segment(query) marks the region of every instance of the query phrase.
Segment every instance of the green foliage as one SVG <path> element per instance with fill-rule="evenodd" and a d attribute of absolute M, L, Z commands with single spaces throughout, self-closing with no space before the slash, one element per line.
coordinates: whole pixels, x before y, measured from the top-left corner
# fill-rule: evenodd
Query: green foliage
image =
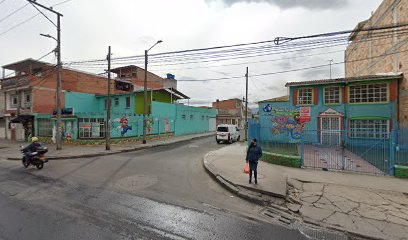
<path fill-rule="evenodd" d="M 291 167 L 300 168 L 301 166 L 301 158 L 298 156 L 285 155 L 270 153 L 264 153 L 261 159 L 263 161 L 274 164 L 279 165 Z"/>

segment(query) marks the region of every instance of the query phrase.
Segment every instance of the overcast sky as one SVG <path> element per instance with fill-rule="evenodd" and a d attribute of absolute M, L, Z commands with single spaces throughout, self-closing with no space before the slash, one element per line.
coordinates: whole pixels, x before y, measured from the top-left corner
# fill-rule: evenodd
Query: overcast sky
<path fill-rule="evenodd" d="M 77 60 L 98 59 L 105 58 L 108 46 L 112 45 L 113 57 L 140 55 L 159 39 L 164 41 L 153 49 L 150 53 L 154 53 L 271 40 L 279 36 L 290 37 L 353 29 L 359 21 L 366 20 L 382 1 L 379 0 L 221 0 L 71 0 L 54 8 L 63 14 L 62 23 L 62 58 L 64 62 Z M 56 36 L 56 29 L 46 18 L 40 15 L 9 31 L 8 30 L 38 13 L 30 4 L 11 16 L 7 16 L 26 4 L 26 0 L 0 0 L 0 66 L 30 57 L 37 59 L 55 47 L 53 40 L 42 37 L 38 33 L 47 33 Z M 287 70 L 325 64 L 332 58 L 335 63 L 345 60 L 342 51 L 346 46 L 340 46 L 327 49 L 318 50 L 323 54 L 312 57 L 261 63 L 248 63 L 258 61 L 320 53 L 315 51 L 242 59 L 230 61 L 152 67 L 148 69 L 162 77 L 169 72 L 173 73 L 177 79 L 203 79 L 245 75 L 245 66 L 249 66 L 250 75 Z M 329 78 L 329 67 L 312 70 L 250 78 L 249 87 L 249 102 L 286 95 L 285 82 Z M 179 82 L 179 90 L 191 97 L 192 104 L 207 105 L 214 100 L 245 96 L 245 78 L 214 82 Z M 344 77 L 344 68 L 340 64 L 332 67 L 333 77 Z M 64 0 L 37 0 L 37 2 L 50 6 Z M 103 66 L 99 69 L 83 67 L 80 69 L 97 73 L 103 71 Z M 55 63 L 55 57 L 51 55 L 43 60 Z M 215 67 L 219 65 L 238 64 L 239 62 L 248 64 Z M 48 14 L 54 21 L 55 16 Z"/>

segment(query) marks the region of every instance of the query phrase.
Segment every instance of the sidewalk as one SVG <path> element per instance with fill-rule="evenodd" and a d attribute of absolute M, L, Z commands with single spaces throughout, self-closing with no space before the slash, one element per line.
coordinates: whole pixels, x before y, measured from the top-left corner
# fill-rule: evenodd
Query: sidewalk
<path fill-rule="evenodd" d="M 47 159 L 52 160 L 57 160 L 101 156 L 116 154 L 120 153 L 140 150 L 170 144 L 187 141 L 199 138 L 206 137 L 214 135 L 214 133 L 204 133 L 202 134 L 195 134 L 175 137 L 170 139 L 163 140 L 149 141 L 145 144 L 140 143 L 136 144 L 131 144 L 111 145 L 111 150 L 109 151 L 105 150 L 105 145 L 90 146 L 72 145 L 63 145 L 63 149 L 57 152 L 55 145 L 48 145 L 49 151 L 46 155 Z M 21 145 L 27 146 L 29 144 L 27 142 L 17 141 L 3 140 L 3 138 L 0 142 L 0 158 L 4 159 L 13 160 L 21 160 L 21 154 L 19 150 Z"/>
<path fill-rule="evenodd" d="M 359 236 L 369 237 L 373 239 L 407 239 L 408 227 L 408 181 L 391 177 L 384 177 L 304 169 L 291 168 L 260 162 L 258 166 L 258 185 L 248 184 L 248 175 L 243 173 L 245 158 L 246 145 L 242 143 L 237 143 L 207 154 L 203 161 L 205 168 L 219 181 L 233 192 L 238 192 L 242 189 L 250 190 L 254 196 L 253 200 L 259 203 L 259 193 L 261 192 L 267 195 L 282 197 L 286 202 L 279 207 L 307 223 L 344 231 Z"/>

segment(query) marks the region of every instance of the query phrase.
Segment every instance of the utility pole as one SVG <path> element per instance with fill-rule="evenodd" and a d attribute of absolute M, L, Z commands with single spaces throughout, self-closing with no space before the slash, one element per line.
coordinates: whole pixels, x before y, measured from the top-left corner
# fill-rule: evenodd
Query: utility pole
<path fill-rule="evenodd" d="M 246 103 L 245 108 L 245 139 L 247 142 L 248 138 L 248 83 L 249 71 L 247 66 L 246 68 L 246 76 L 245 74 L 246 80 L 246 90 L 245 105 Z"/>
<path fill-rule="evenodd" d="M 144 107 L 143 124 L 143 144 L 145 144 L 147 143 L 146 138 L 147 140 L 146 133 L 146 129 L 147 125 L 146 121 L 147 121 L 146 117 L 147 113 L 147 74 L 148 56 L 148 50 L 145 50 L 145 62 L 144 85 Z"/>
<path fill-rule="evenodd" d="M 107 123 L 106 136 L 105 134 L 106 140 L 106 150 L 110 150 L 110 142 L 111 124 L 111 46 L 109 46 L 108 49 L 107 62 L 108 60 L 108 89 L 107 104 L 106 108 L 107 108 Z"/>
<path fill-rule="evenodd" d="M 62 96 L 61 71 L 62 66 L 61 59 L 61 32 L 60 19 L 63 15 L 60 13 L 50 8 L 36 2 L 36 1 L 32 0 L 28 0 L 34 7 L 38 6 L 53 13 L 57 15 L 57 39 L 54 38 L 49 35 L 41 35 L 47 37 L 52 38 L 57 41 L 57 46 L 56 50 L 57 56 L 57 86 L 56 90 L 57 94 L 57 99 L 56 103 L 57 107 L 57 125 L 56 138 L 57 150 L 61 150 L 62 148 L 61 129 L 61 97 Z M 55 25 L 51 20 L 36 7 L 38 11 L 46 17 L 49 21 Z"/>
<path fill-rule="evenodd" d="M 147 72 L 148 58 L 148 51 L 149 51 L 158 44 L 163 42 L 161 41 L 163 40 L 158 40 L 153 46 L 146 50 L 145 51 L 145 65 L 144 84 L 144 105 L 143 124 L 143 144 L 145 144 L 147 143 L 146 139 L 146 135 L 147 129 L 146 130 L 147 124 L 147 117 L 146 119 L 147 113 L 147 78 L 148 70 Z M 150 93 L 153 94 L 153 92 Z"/>

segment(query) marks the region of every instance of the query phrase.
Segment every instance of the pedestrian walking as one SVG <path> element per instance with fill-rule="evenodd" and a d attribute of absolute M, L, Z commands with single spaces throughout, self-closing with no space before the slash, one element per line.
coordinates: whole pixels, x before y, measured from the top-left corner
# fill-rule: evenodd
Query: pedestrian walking
<path fill-rule="evenodd" d="M 246 161 L 249 162 L 249 169 L 250 167 L 249 176 L 249 182 L 251 185 L 252 181 L 252 171 L 254 174 L 254 180 L 256 185 L 257 183 L 257 170 L 258 160 L 260 159 L 262 155 L 262 151 L 261 147 L 257 145 L 257 139 L 253 138 L 255 139 L 252 140 L 247 152 Z"/>

